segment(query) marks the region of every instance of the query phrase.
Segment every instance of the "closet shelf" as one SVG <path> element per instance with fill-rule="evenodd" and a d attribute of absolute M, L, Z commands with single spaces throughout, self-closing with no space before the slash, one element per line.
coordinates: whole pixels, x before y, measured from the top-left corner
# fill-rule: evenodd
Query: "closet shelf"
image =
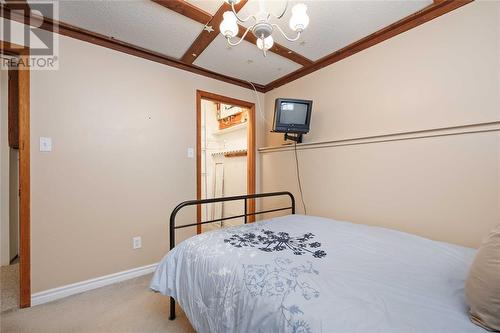
<path fill-rule="evenodd" d="M 242 149 L 238 150 L 235 150 L 223 151 L 210 154 L 214 157 L 217 156 L 231 157 L 235 157 L 246 156 L 247 154 L 247 149 Z"/>
<path fill-rule="evenodd" d="M 248 126 L 248 122 L 244 122 L 224 129 L 213 132 L 213 135 L 217 136 L 220 135 L 226 134 L 232 132 L 242 129 L 246 129 Z"/>

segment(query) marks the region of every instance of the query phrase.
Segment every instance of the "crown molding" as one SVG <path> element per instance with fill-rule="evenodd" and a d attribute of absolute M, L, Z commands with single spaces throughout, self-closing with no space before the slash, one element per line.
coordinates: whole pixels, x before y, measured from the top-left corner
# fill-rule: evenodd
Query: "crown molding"
<path fill-rule="evenodd" d="M 2 5 L 0 12 L 3 18 L 11 20 L 28 25 L 37 26 L 44 30 L 52 32 L 104 47 L 135 56 L 159 63 L 225 82 L 253 90 L 252 85 L 246 81 L 214 72 L 192 64 L 187 64 L 175 58 L 156 52 L 149 50 L 106 36 L 62 22 L 34 15 L 26 16 L 21 15 L 16 12 L 11 12 L 8 7 Z M 264 92 L 264 86 L 257 83 L 253 83 L 257 91 Z"/>
<path fill-rule="evenodd" d="M 364 50 L 452 11 L 472 2 L 474 0 L 435 0 L 433 4 L 390 25 L 370 35 L 316 61 L 312 62 L 306 58 L 300 59 L 301 55 L 289 52 L 287 48 L 278 45 L 278 51 L 273 47 L 273 52 L 281 55 L 295 58 L 295 62 L 303 64 L 303 67 L 266 85 L 253 83 L 257 91 L 265 93 L 330 65 Z M 11 12 L 6 5 L 2 5 L 1 16 L 24 24 L 39 25 L 42 29 L 101 46 L 194 73 L 253 90 L 253 86 L 246 81 L 214 72 L 192 64 L 149 50 L 61 22 L 56 21 L 31 15 L 31 17 L 21 16 Z M 169 5 L 175 11 L 200 22 L 208 18 L 209 13 L 199 14 L 201 10 L 181 0 L 155 0 L 155 2 L 165 6 L 166 2 L 173 2 Z"/>
<path fill-rule="evenodd" d="M 402 19 L 370 35 L 320 59 L 309 65 L 295 71 L 270 83 L 265 86 L 265 92 L 269 91 L 298 79 L 357 53 L 391 38 L 416 27 L 447 13 L 459 8 L 473 1 L 474 0 L 436 0 L 434 3 L 421 10 Z"/>

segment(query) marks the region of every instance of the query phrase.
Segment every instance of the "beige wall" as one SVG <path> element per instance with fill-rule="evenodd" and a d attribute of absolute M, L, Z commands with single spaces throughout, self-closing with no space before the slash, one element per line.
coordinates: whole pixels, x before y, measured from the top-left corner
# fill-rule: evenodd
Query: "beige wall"
<path fill-rule="evenodd" d="M 475 2 L 462 8 L 266 94 L 267 128 L 266 146 L 282 144 L 282 135 L 269 133 L 274 99 L 280 97 L 306 98 L 314 100 L 311 132 L 305 136 L 305 142 L 335 141 L 345 139 L 495 121 L 500 119 L 500 2 Z M 491 127 L 477 126 L 479 133 L 416 139 L 379 143 L 367 142 L 345 146 L 317 145 L 299 151 L 305 198 L 310 214 L 399 229 L 435 239 L 476 247 L 482 236 L 500 220 L 500 125 L 490 132 L 480 132 Z M 289 151 L 273 151 L 261 152 L 262 190 L 290 189 L 297 193 L 293 154 Z M 464 132 L 466 128 L 453 131 Z"/>
<path fill-rule="evenodd" d="M 166 253 L 168 246 L 168 220 L 170 212 L 177 203 L 195 197 L 195 159 L 187 159 L 187 147 L 195 147 L 195 106 L 196 88 L 253 102 L 256 98 L 253 91 L 224 83 L 65 37 L 60 37 L 60 66 L 58 71 L 36 71 L 31 74 L 31 123 L 32 149 L 31 160 L 32 190 L 32 293 L 156 262 Z M 38 151 L 39 136 L 52 137 L 53 151 L 45 154 Z M 139 250 L 132 250 L 132 236 L 142 236 L 143 247 Z"/>
<path fill-rule="evenodd" d="M 187 159 L 186 148 L 195 146 L 195 90 L 200 89 L 249 101 L 256 101 L 252 91 L 61 36 L 60 47 L 60 70 L 52 72 L 33 72 L 31 81 L 32 191 L 32 291 L 36 292 L 156 262 L 166 252 L 168 245 L 168 216 L 175 203 L 195 196 L 195 159 Z M 280 136 L 269 134 L 273 101 L 277 96 L 315 99 L 312 130 L 305 141 L 330 140 L 462 124 L 499 120 L 500 55 L 499 4 L 482 2 L 472 4 L 315 73 L 266 94 L 267 128 L 262 132 L 262 117 L 257 109 L 257 146 L 281 144 Z M 474 246 L 486 229 L 500 221 L 500 145 L 498 131 L 473 134 L 299 151 L 305 193 L 310 213 L 415 232 L 428 237 Z M 262 153 L 258 162 L 258 180 L 262 171 L 261 190 L 294 189 L 296 184 L 291 151 Z M 45 154 L 38 151 L 39 136 L 53 137 L 53 151 Z M 143 236 L 143 249 L 132 250 L 132 236 Z"/>
<path fill-rule="evenodd" d="M 5 70 L 0 70 L 0 265 L 9 265 L 10 258 L 9 257 L 9 157 L 8 134 L 8 72 Z"/>

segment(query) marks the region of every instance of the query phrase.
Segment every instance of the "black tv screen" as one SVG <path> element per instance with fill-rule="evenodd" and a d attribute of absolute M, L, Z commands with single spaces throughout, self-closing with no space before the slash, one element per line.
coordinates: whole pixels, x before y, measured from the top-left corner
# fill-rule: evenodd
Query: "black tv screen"
<path fill-rule="evenodd" d="M 312 110 L 312 100 L 285 99 L 283 98 L 278 98 L 275 102 L 275 109 L 273 131 L 275 132 L 304 134 L 309 132 L 311 112 Z"/>

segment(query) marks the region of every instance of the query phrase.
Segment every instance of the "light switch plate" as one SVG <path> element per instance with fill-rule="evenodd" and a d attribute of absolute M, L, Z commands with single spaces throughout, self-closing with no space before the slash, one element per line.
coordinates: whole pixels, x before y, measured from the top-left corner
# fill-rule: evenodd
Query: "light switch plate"
<path fill-rule="evenodd" d="M 187 150 L 187 157 L 190 158 L 194 158 L 194 148 L 190 147 Z"/>
<path fill-rule="evenodd" d="M 52 139 L 49 137 L 40 137 L 40 152 L 51 152 L 52 150 Z"/>
<path fill-rule="evenodd" d="M 138 249 L 142 247 L 142 240 L 140 236 L 136 236 L 138 237 L 133 237 L 132 241 L 133 249 Z"/>

